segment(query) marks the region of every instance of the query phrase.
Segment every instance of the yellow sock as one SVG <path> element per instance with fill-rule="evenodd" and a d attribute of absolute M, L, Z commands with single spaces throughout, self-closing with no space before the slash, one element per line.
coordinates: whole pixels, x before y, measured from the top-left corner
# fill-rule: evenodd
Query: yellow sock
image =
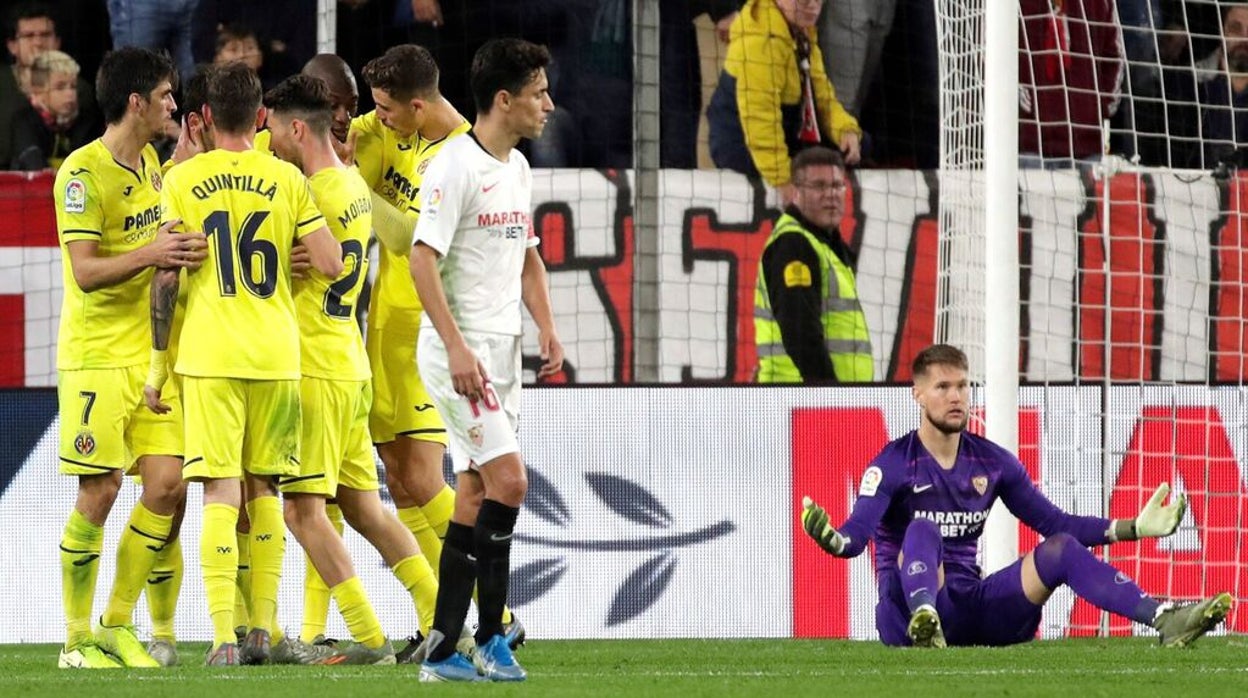
<path fill-rule="evenodd" d="M 249 628 L 251 615 L 250 602 L 251 604 L 250 537 L 250 532 L 236 531 L 236 538 L 238 554 L 238 566 L 235 579 L 236 585 L 233 622 L 235 627 Z"/>
<path fill-rule="evenodd" d="M 397 515 L 400 521 L 413 535 L 421 551 L 430 563 L 436 575 L 441 552 L 442 542 L 430 526 L 427 518 L 420 507 L 397 508 Z"/>
<path fill-rule="evenodd" d="M 438 582 L 426 558 L 422 555 L 414 555 L 398 562 L 392 569 L 394 574 L 411 595 L 417 611 L 419 620 L 420 632 L 427 637 L 432 626 L 438 591 Z"/>
<path fill-rule="evenodd" d="M 107 626 L 131 625 L 133 621 L 133 609 L 146 584 L 148 574 L 152 569 L 157 556 L 165 544 L 172 526 L 173 515 L 159 515 L 152 512 L 140 501 L 135 503 L 127 525 L 121 535 L 118 547 L 116 572 L 111 595 L 100 622 Z"/>
<path fill-rule="evenodd" d="M 151 572 L 148 576 L 146 589 L 147 603 L 153 627 L 152 633 L 153 637 L 171 641 L 175 640 L 174 621 L 176 607 L 183 579 L 184 568 L 182 550 L 180 539 L 175 539 L 165 545 L 157 556 Z"/>
<path fill-rule="evenodd" d="M 386 639 L 378 618 L 366 596 L 361 582 L 358 577 L 352 577 L 335 586 L 330 591 L 354 640 L 370 648 L 382 647 Z"/>
<path fill-rule="evenodd" d="M 238 559 L 236 528 L 239 509 L 223 503 L 204 504 L 200 548 L 201 564 L 208 609 L 213 624 L 214 646 L 235 642 L 233 608 Z"/>
<path fill-rule="evenodd" d="M 247 510 L 250 521 L 251 552 L 251 624 L 253 628 L 260 628 L 272 633 L 276 625 L 277 598 L 284 552 L 284 541 L 285 529 L 281 503 L 276 496 L 262 496 L 247 502 Z"/>
<path fill-rule="evenodd" d="M 442 549 L 448 526 L 454 512 L 455 502 L 455 492 L 448 484 L 427 503 L 420 508 L 426 519 L 434 537 L 428 542 L 418 540 L 418 544 L 433 568 L 436 575 L 440 573 L 439 568 Z"/>
<path fill-rule="evenodd" d="M 62 574 L 63 607 L 66 619 L 66 648 L 72 648 L 84 641 L 92 638 L 91 619 L 95 588 L 103 539 L 103 528 L 92 523 L 74 508 L 67 520 L 60 544 L 60 555 Z"/>

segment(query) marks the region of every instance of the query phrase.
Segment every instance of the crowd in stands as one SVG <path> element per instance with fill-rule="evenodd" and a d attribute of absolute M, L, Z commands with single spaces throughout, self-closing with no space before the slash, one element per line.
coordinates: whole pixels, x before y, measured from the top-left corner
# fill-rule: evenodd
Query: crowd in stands
<path fill-rule="evenodd" d="M 702 142 L 714 165 L 761 177 L 776 188 L 786 186 L 789 159 L 797 150 L 819 143 L 839 148 L 849 165 L 936 168 L 939 136 L 936 4 L 929 0 L 663 0 L 659 5 L 661 166 L 693 169 L 699 162 L 699 121 L 706 116 L 707 135 Z M 1226 0 L 1019 0 L 1020 162 L 1025 167 L 1068 167 L 1097 160 L 1103 154 L 1103 123 L 1110 123 L 1112 152 L 1151 165 L 1211 170 L 1221 164 L 1238 166 L 1248 135 L 1248 4 Z M 244 61 L 259 73 L 266 88 L 295 72 L 316 52 L 317 0 L 66 0 L 12 3 L 4 24 L 9 70 L 0 70 L 0 168 L 53 169 L 68 151 L 99 134 L 101 127 L 91 84 L 101 57 L 111 46 L 134 45 L 166 49 L 184 76 L 201 63 Z M 511 35 L 546 44 L 552 52 L 551 89 L 556 108 L 543 137 L 531 145 L 530 160 L 538 167 L 627 168 L 633 163 L 633 1 L 624 0 L 338 0 L 336 50 L 356 71 L 388 46 L 410 42 L 430 48 L 442 70 L 441 89 L 460 111 L 472 113 L 466 82 L 470 57 L 488 38 Z M 714 27 L 723 61 L 717 75 L 703 75 L 707 41 L 699 43 L 694 20 L 705 15 Z M 176 140 L 178 123 L 169 124 L 167 148 Z M 715 87 L 704 105 L 703 84 Z M 363 94 L 360 110 L 372 107 Z"/>

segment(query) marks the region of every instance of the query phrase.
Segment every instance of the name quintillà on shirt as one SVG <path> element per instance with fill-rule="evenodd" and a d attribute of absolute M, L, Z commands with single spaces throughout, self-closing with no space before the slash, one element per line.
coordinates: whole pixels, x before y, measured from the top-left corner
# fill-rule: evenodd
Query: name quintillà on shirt
<path fill-rule="evenodd" d="M 190 191 L 198 200 L 206 200 L 211 195 L 220 191 L 238 191 L 254 193 L 273 201 L 278 189 L 276 183 L 268 183 L 264 178 L 251 175 L 233 175 L 221 173 L 211 176 L 192 186 Z"/>

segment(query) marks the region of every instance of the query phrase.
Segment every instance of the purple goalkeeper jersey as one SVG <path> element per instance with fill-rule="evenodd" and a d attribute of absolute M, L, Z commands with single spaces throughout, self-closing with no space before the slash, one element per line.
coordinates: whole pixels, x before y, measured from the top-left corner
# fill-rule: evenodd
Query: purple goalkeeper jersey
<path fill-rule="evenodd" d="M 887 444 L 865 470 L 851 515 L 838 530 L 847 540 L 841 557 L 855 557 L 863 551 L 871 537 L 876 541 L 875 566 L 877 574 L 897 569 L 897 559 L 907 527 L 915 518 L 927 518 L 939 526 L 943 541 L 943 562 L 947 574 L 967 574 L 981 576 L 976 560 L 977 544 L 992 505 L 999 497 L 1015 516 L 1045 537 L 1065 531 L 1086 546 L 1106 544 L 1109 519 L 1066 514 L 1039 492 L 1015 455 L 987 439 L 963 431 L 954 467 L 946 471 L 922 444 L 916 430 Z"/>

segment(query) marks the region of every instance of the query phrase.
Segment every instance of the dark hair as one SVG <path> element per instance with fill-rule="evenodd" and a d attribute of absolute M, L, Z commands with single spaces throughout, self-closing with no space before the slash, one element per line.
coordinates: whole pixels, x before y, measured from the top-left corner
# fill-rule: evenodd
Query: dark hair
<path fill-rule="evenodd" d="M 266 107 L 272 112 L 296 116 L 307 123 L 318 136 L 328 134 L 333 121 L 333 109 L 328 86 L 323 79 L 297 73 L 285 79 L 266 94 L 264 100 Z"/>
<path fill-rule="evenodd" d="M 810 167 L 817 166 L 833 166 L 845 171 L 846 167 L 843 157 L 839 151 L 823 146 L 814 146 L 801 150 L 792 158 L 790 175 L 792 179 L 796 180 L 799 173 Z"/>
<path fill-rule="evenodd" d="M 7 39 L 16 41 L 19 22 L 23 20 L 46 18 L 52 21 L 55 27 L 56 19 L 50 5 L 43 2 L 27 2 L 18 4 L 5 13 L 5 34 Z"/>
<path fill-rule="evenodd" d="M 206 103 L 211 109 L 214 126 L 217 130 L 227 133 L 242 133 L 254 125 L 257 111 L 261 104 L 262 96 L 262 87 L 259 78 L 251 68 L 240 62 L 235 62 L 213 68 L 209 75 Z"/>
<path fill-rule="evenodd" d="M 390 47 L 384 54 L 369 61 L 363 69 L 362 76 L 370 87 L 382 90 L 395 99 L 406 100 L 416 97 L 427 98 L 436 95 L 438 90 L 439 69 L 431 53 L 423 47 L 411 43 Z"/>
<path fill-rule="evenodd" d="M 546 47 L 520 39 L 504 38 L 489 41 L 477 51 L 472 62 L 470 82 L 471 90 L 478 113 L 487 114 L 492 108 L 495 95 L 502 89 L 514 95 L 518 93 L 535 78 L 536 72 L 550 64 L 550 55 Z"/>
<path fill-rule="evenodd" d="M 177 84 L 177 71 L 166 52 L 136 47 L 126 47 L 108 52 L 102 60 L 96 79 L 95 87 L 97 100 L 106 124 L 118 124 L 125 116 L 130 95 L 138 93 L 146 101 L 161 82 L 168 81 L 176 90 Z"/>
<path fill-rule="evenodd" d="M 235 40 L 243 40 L 249 38 L 254 39 L 259 47 L 260 41 L 258 35 L 250 26 L 240 22 L 235 22 L 223 25 L 218 31 L 216 42 L 216 53 L 220 53 L 229 42 Z"/>
<path fill-rule="evenodd" d="M 916 379 L 926 374 L 929 367 L 935 365 L 944 365 L 968 371 L 968 360 L 966 354 L 960 349 L 948 344 L 933 344 L 921 350 L 912 362 L 912 377 Z"/>
<path fill-rule="evenodd" d="M 208 83 L 213 66 L 209 64 L 198 65 L 195 73 L 187 79 L 183 86 L 182 98 L 179 104 L 183 115 L 194 113 L 202 115 L 204 105 L 207 101 Z"/>

